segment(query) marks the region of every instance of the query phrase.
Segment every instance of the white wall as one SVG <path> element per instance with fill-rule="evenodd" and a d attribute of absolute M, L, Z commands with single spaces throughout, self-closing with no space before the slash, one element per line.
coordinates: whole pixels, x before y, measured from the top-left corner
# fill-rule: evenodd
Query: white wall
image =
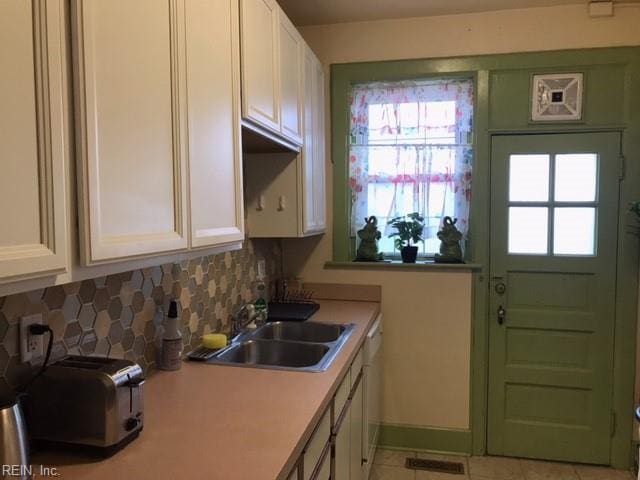
<path fill-rule="evenodd" d="M 320 238 L 286 241 L 284 249 L 285 273 L 310 281 L 374 284 L 382 285 L 385 326 L 384 375 L 385 385 L 383 418 L 385 422 L 412 425 L 464 429 L 469 427 L 471 340 L 471 277 L 470 273 L 349 271 L 323 269 L 324 262 L 331 259 L 332 230 L 330 225 L 327 234 Z M 632 45 L 640 45 L 640 7 L 617 7 L 615 17 L 590 19 L 584 5 L 565 6 L 434 17 L 303 27 L 301 33 L 327 68 L 332 63 L 418 58 Z M 328 185 L 328 214 L 331 219 L 332 185 Z M 332 179 L 330 163 L 326 177 Z"/>
<path fill-rule="evenodd" d="M 568 6 L 507 10 L 477 14 L 469 14 L 303 27 L 301 33 L 324 64 L 396 59 L 440 57 L 517 52 L 602 47 L 636 45 L 640 44 L 640 6 L 617 7 L 613 17 L 588 18 L 586 5 L 568 5 Z"/>

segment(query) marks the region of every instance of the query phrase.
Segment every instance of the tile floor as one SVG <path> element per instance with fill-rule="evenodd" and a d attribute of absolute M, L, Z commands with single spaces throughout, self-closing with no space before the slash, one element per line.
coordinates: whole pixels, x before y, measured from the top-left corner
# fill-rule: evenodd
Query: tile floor
<path fill-rule="evenodd" d="M 629 472 L 600 467 L 508 458 L 490 457 L 469 457 L 440 455 L 416 452 L 379 450 L 375 458 L 370 480 L 635 480 L 634 476 Z M 422 458 L 457 461 L 463 463 L 465 471 L 464 475 L 411 470 L 404 467 L 406 457 Z"/>

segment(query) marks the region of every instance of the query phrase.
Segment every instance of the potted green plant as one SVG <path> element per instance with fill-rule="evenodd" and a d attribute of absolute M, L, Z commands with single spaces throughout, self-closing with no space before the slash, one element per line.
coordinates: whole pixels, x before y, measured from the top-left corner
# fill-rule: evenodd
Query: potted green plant
<path fill-rule="evenodd" d="M 424 228 L 424 217 L 416 212 L 414 212 L 407 215 L 393 218 L 388 221 L 389 225 L 397 230 L 387 237 L 391 238 L 395 237 L 394 244 L 395 248 L 400 250 L 403 263 L 415 263 L 418 251 L 417 243 L 423 241 L 422 235 Z"/>

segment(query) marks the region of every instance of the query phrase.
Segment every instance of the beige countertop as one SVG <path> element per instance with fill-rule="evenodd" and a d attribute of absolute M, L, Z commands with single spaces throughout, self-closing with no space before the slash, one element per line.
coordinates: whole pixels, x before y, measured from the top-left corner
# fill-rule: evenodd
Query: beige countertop
<path fill-rule="evenodd" d="M 138 439 L 108 459 L 97 461 L 75 456 L 58 454 L 39 454 L 32 457 L 32 465 L 44 464 L 57 467 L 61 479 L 119 480 L 130 479 L 143 480 L 186 479 L 235 480 L 270 480 L 286 478 L 335 392 L 379 310 L 379 303 L 367 302 L 322 300 L 320 310 L 313 316 L 312 320 L 330 323 L 353 323 L 357 326 L 329 369 L 321 373 L 315 373 L 210 365 L 188 362 L 177 372 L 155 372 L 145 384 L 145 427 Z"/>

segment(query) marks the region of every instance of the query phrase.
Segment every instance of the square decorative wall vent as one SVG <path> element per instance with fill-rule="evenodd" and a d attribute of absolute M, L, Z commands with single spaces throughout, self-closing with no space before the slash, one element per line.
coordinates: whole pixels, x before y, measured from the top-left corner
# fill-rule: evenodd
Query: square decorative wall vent
<path fill-rule="evenodd" d="M 582 120 L 583 77 L 583 73 L 568 73 L 564 74 L 547 74 L 533 75 L 531 117 L 532 121 L 555 121 Z"/>

